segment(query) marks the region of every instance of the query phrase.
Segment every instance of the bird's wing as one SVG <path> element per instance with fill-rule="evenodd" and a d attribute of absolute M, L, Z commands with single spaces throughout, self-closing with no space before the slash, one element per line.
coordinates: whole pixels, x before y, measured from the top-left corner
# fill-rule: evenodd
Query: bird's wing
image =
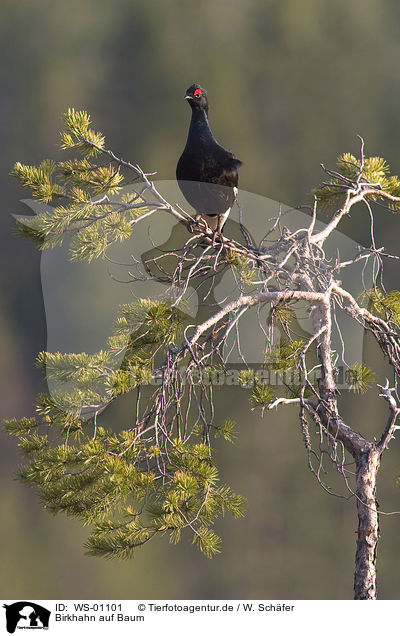
<path fill-rule="evenodd" d="M 209 146 L 208 151 L 196 152 L 196 154 L 184 152 L 178 163 L 177 170 L 177 177 L 179 185 L 185 197 L 199 214 L 216 215 L 224 214 L 233 204 L 235 197 L 234 189 L 238 184 L 238 169 L 242 163 L 233 154 L 216 144 Z"/>
<path fill-rule="evenodd" d="M 219 146 L 219 152 L 214 152 L 206 157 L 203 166 L 203 179 L 208 182 L 230 187 L 236 187 L 238 184 L 238 168 L 243 164 L 240 160 L 236 158 L 234 154 Z"/>

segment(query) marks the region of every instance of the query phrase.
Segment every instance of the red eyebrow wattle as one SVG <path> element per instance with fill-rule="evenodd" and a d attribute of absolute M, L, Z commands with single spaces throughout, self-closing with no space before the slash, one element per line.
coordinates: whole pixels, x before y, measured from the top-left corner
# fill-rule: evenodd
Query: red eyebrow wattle
<path fill-rule="evenodd" d="M 201 94 L 202 90 L 201 92 L 201 89 L 196 89 L 193 94 L 195 95 L 193 96 L 196 96 L 200 94 Z"/>

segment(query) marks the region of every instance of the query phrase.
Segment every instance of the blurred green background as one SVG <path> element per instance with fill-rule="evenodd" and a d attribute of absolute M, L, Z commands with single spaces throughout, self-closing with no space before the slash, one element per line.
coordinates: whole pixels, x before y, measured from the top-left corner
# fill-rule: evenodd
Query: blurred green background
<path fill-rule="evenodd" d="M 40 284 L 40 255 L 28 241 L 14 238 L 12 213 L 27 213 L 20 199 L 28 196 L 8 175 L 14 162 L 35 163 L 46 157 L 57 158 L 60 115 L 70 106 L 87 109 L 115 152 L 166 179 L 174 179 L 176 161 L 185 143 L 190 112 L 183 98 L 186 87 L 195 81 L 205 86 L 209 93 L 211 125 L 218 139 L 243 161 L 239 187 L 293 205 L 306 201 L 309 190 L 321 180 L 320 161 L 331 166 L 339 152 L 359 150 L 358 133 L 366 139 L 366 153 L 384 155 L 396 173 L 400 173 L 400 77 L 400 4 L 395 0 L 278 0 L 185 0 L 78 0 L 62 3 L 51 0 L 1 0 L 0 42 L 1 216 L 0 334 L 2 346 L 0 373 L 1 417 L 32 415 L 35 395 L 43 386 L 43 377 L 34 367 L 35 354 L 46 346 L 46 324 Z M 133 562 L 109 562 L 86 557 L 82 545 L 87 532 L 77 522 L 62 516 L 53 518 L 42 510 L 36 494 L 13 479 L 20 458 L 13 440 L 1 435 L 0 485 L 2 508 L 0 597 L 5 598 L 167 598 L 260 598 L 335 599 L 351 598 L 356 524 L 355 503 L 326 495 L 309 473 L 295 410 L 288 409 L 263 416 L 249 410 L 244 392 L 221 387 L 217 404 L 221 417 L 234 417 L 241 426 L 237 444 L 218 447 L 222 477 L 249 500 L 244 520 L 223 519 L 218 527 L 223 539 L 223 553 L 210 562 L 184 540 L 176 547 L 161 539 L 139 550 Z M 400 519 L 395 515 L 381 517 L 381 542 L 378 553 L 379 598 L 400 598 L 400 565 L 397 542 Z M 343 412 L 347 422 L 365 434 L 379 436 L 388 414 L 374 387 L 366 397 L 343 398 Z M 400 510 L 400 492 L 394 483 L 400 468 L 399 442 L 395 440 L 384 458 L 379 480 L 378 498 L 382 511 Z M 400 219 L 380 209 L 376 227 L 377 244 L 398 254 Z M 368 241 L 369 224 L 364 212 L 355 212 L 344 227 L 348 235 L 361 243 Z M 372 344 L 366 342 L 365 359 L 375 365 L 378 381 L 385 377 Z M 387 270 L 387 289 L 399 288 L 397 263 L 391 262 Z"/>

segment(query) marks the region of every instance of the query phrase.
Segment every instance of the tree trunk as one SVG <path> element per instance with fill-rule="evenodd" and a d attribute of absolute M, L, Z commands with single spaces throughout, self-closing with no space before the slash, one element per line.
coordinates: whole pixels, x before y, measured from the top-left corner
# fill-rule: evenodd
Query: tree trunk
<path fill-rule="evenodd" d="M 375 499 L 377 473 L 380 462 L 380 452 L 372 445 L 367 449 L 357 454 L 356 459 L 356 489 L 358 516 L 358 526 L 354 582 L 354 599 L 359 600 L 376 600 L 376 555 L 379 536 L 379 527 L 376 497 Z"/>

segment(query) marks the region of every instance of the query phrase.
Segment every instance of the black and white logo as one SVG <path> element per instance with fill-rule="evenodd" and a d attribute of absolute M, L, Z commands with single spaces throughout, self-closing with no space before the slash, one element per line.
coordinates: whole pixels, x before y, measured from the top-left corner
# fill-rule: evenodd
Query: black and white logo
<path fill-rule="evenodd" d="M 6 627 L 8 632 L 12 634 L 17 629 L 48 629 L 49 621 L 51 612 L 47 609 L 31 601 L 20 601 L 9 605 L 5 604 L 2 606 L 5 608 L 6 618 Z"/>

